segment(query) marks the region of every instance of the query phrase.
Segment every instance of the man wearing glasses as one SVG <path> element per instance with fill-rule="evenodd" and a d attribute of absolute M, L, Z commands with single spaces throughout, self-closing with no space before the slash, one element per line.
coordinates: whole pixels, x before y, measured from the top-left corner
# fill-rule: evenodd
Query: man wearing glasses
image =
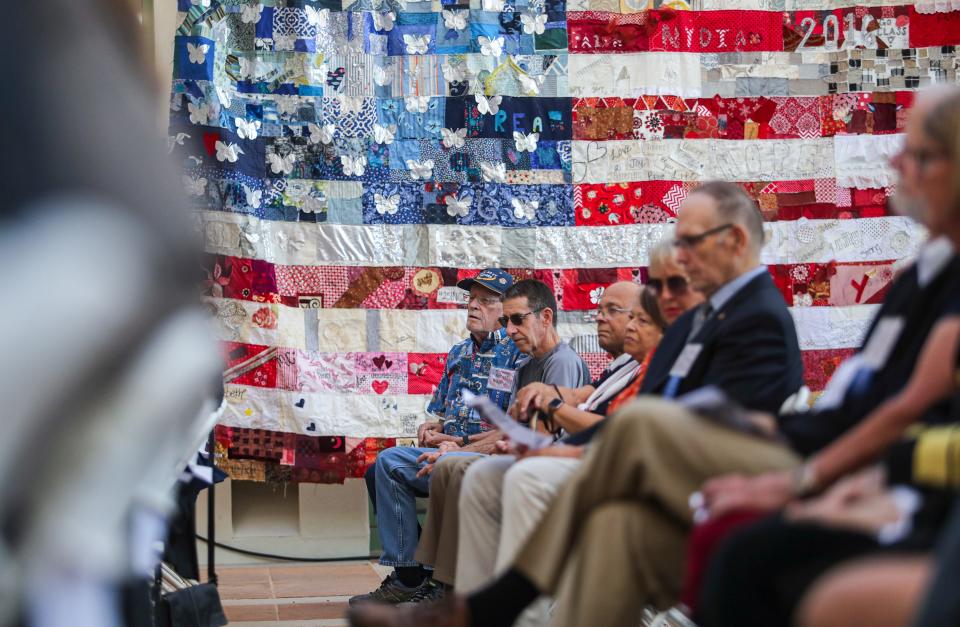
<path fill-rule="evenodd" d="M 556 327 L 557 305 L 553 291 L 543 282 L 530 279 L 519 281 L 504 292 L 503 299 L 503 315 L 498 319 L 501 327 L 524 355 L 518 360 L 516 370 L 507 372 L 497 368 L 490 368 L 488 384 L 489 389 L 518 390 L 530 384 L 542 383 L 552 389 L 577 388 L 589 380 L 589 372 L 583 360 L 567 343 L 560 340 Z M 492 431 L 485 435 L 483 447 L 463 447 L 451 442 L 442 443 L 437 450 L 425 450 L 416 461 L 422 464 L 417 474 L 417 480 L 425 482 L 430 479 L 430 504 L 420 543 L 412 557 L 419 563 L 434 566 L 431 577 L 423 581 L 416 593 L 403 601 L 420 602 L 435 600 L 443 596 L 446 587 L 453 584 L 456 552 L 457 509 L 460 480 L 469 464 L 495 452 L 494 445 L 500 433 Z M 368 600 L 392 602 L 388 599 L 374 598 Z"/>
<path fill-rule="evenodd" d="M 466 326 L 471 336 L 452 347 L 447 357 L 443 376 L 426 411 L 439 419 L 421 424 L 418 430 L 418 448 L 396 447 L 383 451 L 366 475 L 368 490 L 376 514 L 383 552 L 379 563 L 395 568 L 378 588 L 370 593 L 353 597 L 349 602 L 366 601 L 398 603 L 410 600 L 429 574 L 413 559 L 419 532 L 416 511 L 416 498 L 428 496 L 430 476 L 417 476 L 422 464 L 417 459 L 423 454 L 441 449 L 469 452 L 490 452 L 500 435 L 464 404 L 460 390 L 466 389 L 476 394 L 487 394 L 492 401 L 504 409 L 508 407 L 513 391 L 513 380 L 522 353 L 498 321 L 503 313 L 502 296 L 514 284 L 513 277 L 504 270 L 489 267 L 474 277 L 459 282 L 458 287 L 469 291 Z"/>
<path fill-rule="evenodd" d="M 434 580 L 448 588 L 454 585 L 460 590 L 472 590 L 493 578 L 497 564 L 506 563 L 537 523 L 554 485 L 561 484 L 575 469 L 580 460 L 569 457 L 542 457 L 519 464 L 514 453 L 480 458 L 454 457 L 438 464 L 433 483 L 431 507 L 417 553 L 418 560 L 435 565 Z M 552 373 L 544 376 L 544 382 L 536 381 L 519 388 L 510 409 L 515 418 L 523 419 L 518 409 L 535 404 L 541 407 L 552 407 L 551 415 L 555 426 L 571 433 L 579 432 L 603 418 L 610 403 L 633 379 L 641 365 L 623 349 L 632 309 L 640 299 L 641 285 L 623 280 L 607 287 L 600 298 L 596 318 L 598 343 L 613 359 L 597 380 L 576 388 L 550 384 L 558 378 Z M 516 492 L 512 500 L 524 502 L 516 520 L 507 514 L 507 507 L 502 505 L 504 489 L 508 481 Z M 546 603 L 530 609 L 528 620 L 516 624 L 525 626 L 545 623 Z M 443 502 L 454 506 L 440 513 L 434 508 L 441 495 Z M 529 496 L 534 502 L 526 502 L 520 495 Z M 511 328 L 514 321 L 508 320 L 508 330 L 520 331 Z M 442 597 L 442 589 L 432 597 Z"/>
<path fill-rule="evenodd" d="M 351 624 L 358 627 L 417 625 L 507 627 L 542 594 L 559 596 L 552 623 L 561 627 L 635 625 L 645 603 L 668 606 L 675 601 L 681 584 L 685 538 L 693 524 L 687 498 L 708 478 L 733 469 L 750 473 L 798 466 L 798 456 L 778 443 L 741 433 L 705 419 L 670 399 L 707 385 L 718 386 L 726 395 L 751 410 L 774 412 L 802 385 L 802 362 L 795 329 L 784 300 L 759 258 L 764 239 L 762 219 L 753 201 L 737 185 L 712 181 L 690 192 L 679 213 L 674 246 L 692 287 L 707 298 L 703 304 L 680 316 L 666 331 L 650 363 L 636 401 L 605 420 L 606 426 L 592 441 L 592 452 L 553 498 L 538 529 L 519 550 L 511 567 L 486 587 L 466 596 L 456 594 L 433 606 L 417 606 L 390 613 L 373 608 L 351 613 Z M 559 590 L 564 574 L 569 585 Z"/>

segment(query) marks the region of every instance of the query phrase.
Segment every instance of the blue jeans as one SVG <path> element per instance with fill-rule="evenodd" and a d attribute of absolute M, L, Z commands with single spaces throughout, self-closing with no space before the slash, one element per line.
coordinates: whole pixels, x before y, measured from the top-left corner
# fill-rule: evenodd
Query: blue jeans
<path fill-rule="evenodd" d="M 379 564 L 396 567 L 408 567 L 417 566 L 414 555 L 418 542 L 418 522 L 416 512 L 416 498 L 429 496 L 430 475 L 418 478 L 416 474 L 423 464 L 418 464 L 416 460 L 423 453 L 437 451 L 433 448 L 394 447 L 382 452 L 377 458 L 375 467 L 376 513 L 380 537 L 383 550 Z M 450 452 L 446 455 L 474 455 L 470 453 Z"/>

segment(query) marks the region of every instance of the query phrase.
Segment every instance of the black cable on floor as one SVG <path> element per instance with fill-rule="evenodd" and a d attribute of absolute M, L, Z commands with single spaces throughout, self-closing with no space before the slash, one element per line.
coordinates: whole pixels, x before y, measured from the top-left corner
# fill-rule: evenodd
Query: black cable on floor
<path fill-rule="evenodd" d="M 376 558 L 376 555 L 358 556 L 327 558 L 310 558 L 287 556 L 264 553 L 238 548 L 214 541 L 214 546 L 227 550 L 241 554 L 268 559 L 273 559 L 296 562 L 319 563 L 350 561 L 368 561 Z M 209 543 L 208 539 L 197 534 L 196 538 L 205 543 Z"/>

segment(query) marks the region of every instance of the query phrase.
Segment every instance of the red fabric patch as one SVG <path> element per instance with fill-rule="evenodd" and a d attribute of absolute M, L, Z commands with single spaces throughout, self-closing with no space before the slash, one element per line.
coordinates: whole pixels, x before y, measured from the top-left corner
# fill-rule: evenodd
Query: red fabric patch
<path fill-rule="evenodd" d="M 960 44 L 960 12 L 936 13 L 919 13 L 913 5 L 909 7 L 909 37 L 911 47 L 943 46 Z"/>
<path fill-rule="evenodd" d="M 728 10 L 708 11 L 678 11 L 663 9 L 631 14 L 617 14 L 602 12 L 568 12 L 567 17 L 569 48 L 571 52 L 605 52 L 670 51 L 691 52 L 783 51 L 782 12 Z"/>
<path fill-rule="evenodd" d="M 806 385 L 814 392 L 822 391 L 838 366 L 855 353 L 855 349 L 851 348 L 831 349 L 802 351 L 801 354 L 804 365 L 804 377 Z"/>
<path fill-rule="evenodd" d="M 217 132 L 205 132 L 203 135 L 203 143 L 208 155 L 213 156 L 216 152 L 216 148 L 215 146 L 216 142 L 220 140 L 220 134 Z"/>
<path fill-rule="evenodd" d="M 663 223 L 676 217 L 676 213 L 664 201 L 670 190 L 681 183 L 669 181 L 640 182 L 605 184 L 590 184 L 576 185 L 574 194 L 575 218 L 576 225 L 590 225 L 607 226 L 615 224 Z"/>
<path fill-rule="evenodd" d="M 700 590 L 706 568 L 715 550 L 723 540 L 729 537 L 734 531 L 760 519 L 765 514 L 755 511 L 739 511 L 711 520 L 699 525 L 695 525 L 688 541 L 685 576 L 680 602 L 695 610 L 700 594 Z"/>
<path fill-rule="evenodd" d="M 442 379 L 445 363 L 446 355 L 438 353 L 408 353 L 408 394 L 431 395 Z"/>

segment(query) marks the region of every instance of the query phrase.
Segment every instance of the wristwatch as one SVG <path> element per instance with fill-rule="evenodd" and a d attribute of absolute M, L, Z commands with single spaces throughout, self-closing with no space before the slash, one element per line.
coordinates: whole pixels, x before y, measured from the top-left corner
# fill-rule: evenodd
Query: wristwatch
<path fill-rule="evenodd" d="M 462 446 L 466 446 L 469 445 L 470 441 L 469 435 L 463 435 L 462 438 Z"/>
<path fill-rule="evenodd" d="M 564 403 L 563 398 L 553 398 L 548 404 L 548 413 L 551 417 Z"/>

